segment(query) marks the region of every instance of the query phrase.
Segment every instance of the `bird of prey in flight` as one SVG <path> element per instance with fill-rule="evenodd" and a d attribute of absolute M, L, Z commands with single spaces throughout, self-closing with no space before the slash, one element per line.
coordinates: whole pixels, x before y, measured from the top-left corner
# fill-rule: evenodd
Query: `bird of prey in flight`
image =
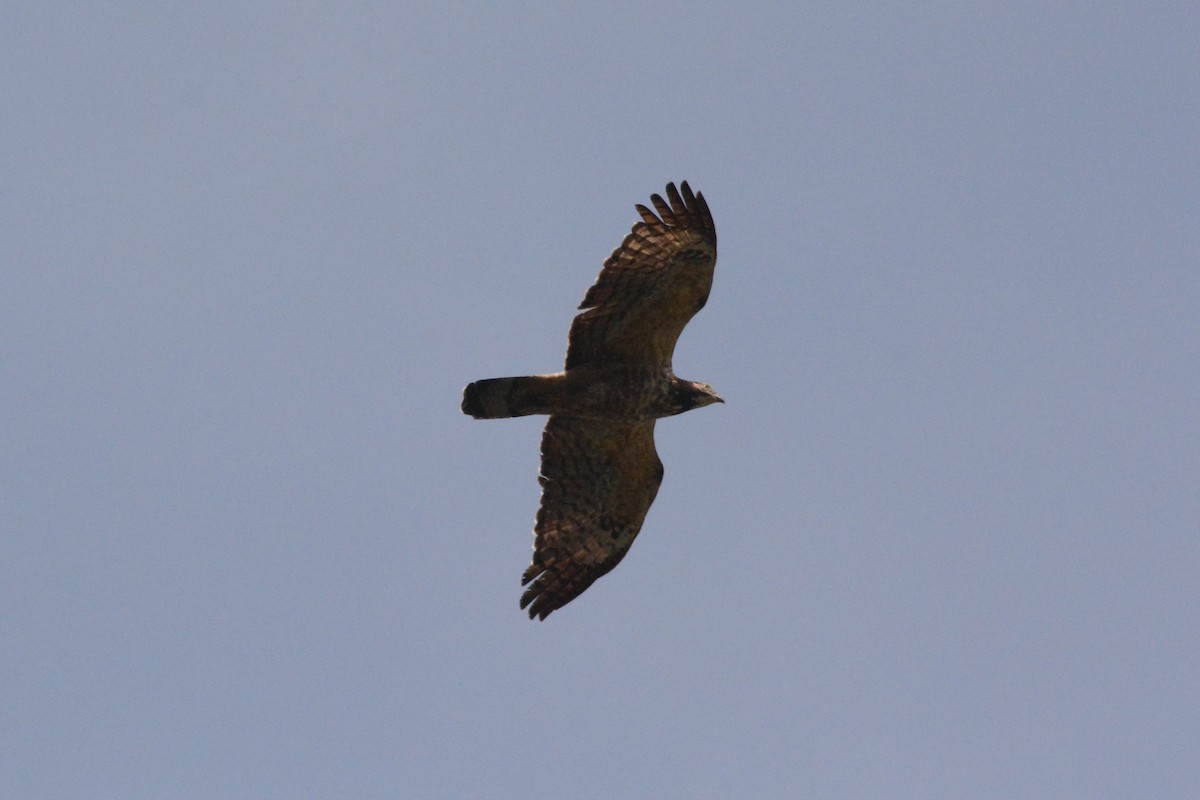
<path fill-rule="evenodd" d="M 637 204 L 641 219 L 604 263 L 595 284 L 588 291 L 570 328 L 565 370 L 552 374 L 478 380 L 465 387 L 461 408 L 469 416 L 487 419 L 549 414 L 541 445 L 541 503 L 536 517 L 533 561 L 521 580 L 526 589 L 519 604 L 533 618 L 543 619 L 578 596 L 622 560 L 640 530 L 663 478 L 663 467 L 654 445 L 655 420 L 723 401 L 709 385 L 676 378 L 671 367 L 676 340 L 689 320 L 704 306 L 710 291 L 717 254 L 715 226 L 705 199 L 684 183 L 666 185 L 666 198 L 652 194 L 653 210 Z"/>

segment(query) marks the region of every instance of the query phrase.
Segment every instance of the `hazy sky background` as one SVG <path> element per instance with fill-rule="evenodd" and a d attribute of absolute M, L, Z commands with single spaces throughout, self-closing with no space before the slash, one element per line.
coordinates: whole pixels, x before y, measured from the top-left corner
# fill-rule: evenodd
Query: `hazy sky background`
<path fill-rule="evenodd" d="M 0 9 L 0 527 L 0 796 L 16 798 L 1061 798 L 1200 798 L 1200 13 L 1192 3 L 571 4 L 211 3 L 197 7 L 12 2 Z M 541 419 L 476 422 L 459 413 L 461 387 L 474 378 L 559 370 L 574 308 L 651 193 L 684 178 L 708 197 L 721 239 L 714 293 L 677 348 L 676 372 L 712 384 L 728 402 L 661 422 L 656 433 L 667 476 L 641 536 L 623 565 L 545 623 L 532 623 L 516 607 L 531 546 Z"/>

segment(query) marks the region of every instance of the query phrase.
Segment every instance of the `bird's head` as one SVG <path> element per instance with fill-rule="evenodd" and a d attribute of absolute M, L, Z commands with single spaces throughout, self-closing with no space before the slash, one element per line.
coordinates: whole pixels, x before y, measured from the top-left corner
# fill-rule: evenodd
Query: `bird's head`
<path fill-rule="evenodd" d="M 677 413 L 717 403 L 724 403 L 724 401 L 711 386 L 703 383 L 682 380 L 678 380 L 675 386 L 674 396 L 675 404 L 678 408 Z"/>

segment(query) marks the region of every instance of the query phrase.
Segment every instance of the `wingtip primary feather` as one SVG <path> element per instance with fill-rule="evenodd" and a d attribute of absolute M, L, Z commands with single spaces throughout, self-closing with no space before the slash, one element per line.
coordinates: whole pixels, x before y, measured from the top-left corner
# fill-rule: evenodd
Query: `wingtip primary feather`
<path fill-rule="evenodd" d="M 703 229 L 707 234 L 715 239 L 715 227 L 712 222 L 711 214 L 702 192 L 694 192 L 687 180 L 678 183 L 678 189 L 674 182 L 668 183 L 665 188 L 666 199 L 656 193 L 651 196 L 651 201 L 658 215 L 656 215 L 643 205 L 635 206 L 644 221 L 650 224 L 661 222 L 667 225 Z"/>
<path fill-rule="evenodd" d="M 668 183 L 666 189 L 667 195 L 673 212 L 678 216 L 686 215 L 687 209 L 681 196 L 674 183 Z"/>
<path fill-rule="evenodd" d="M 693 191 L 687 180 L 680 182 L 677 189 L 675 182 L 668 183 L 665 188 L 666 200 L 660 194 L 651 194 L 651 203 L 654 207 L 654 211 L 642 204 L 635 204 L 635 208 L 644 223 L 651 225 L 664 224 L 668 226 L 699 227 L 715 238 L 715 227 L 711 222 L 711 214 L 702 193 Z"/>
<path fill-rule="evenodd" d="M 635 208 L 645 223 L 650 224 L 658 224 L 660 219 L 648 208 L 642 204 L 635 204 Z"/>
<path fill-rule="evenodd" d="M 668 225 L 676 225 L 674 212 L 668 203 L 658 194 L 652 194 L 650 199 L 662 221 Z M 673 184 L 668 186 L 673 188 Z"/>
<path fill-rule="evenodd" d="M 546 595 L 541 592 L 541 587 L 534 583 L 522 596 L 520 602 L 520 609 L 527 610 L 530 620 L 537 619 L 542 622 L 557 607 L 549 606 Z"/>

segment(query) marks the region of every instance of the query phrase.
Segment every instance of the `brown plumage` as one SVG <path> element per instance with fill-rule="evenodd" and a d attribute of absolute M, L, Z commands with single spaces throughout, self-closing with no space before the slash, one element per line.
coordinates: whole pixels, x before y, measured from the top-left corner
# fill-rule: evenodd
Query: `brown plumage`
<path fill-rule="evenodd" d="M 571 326 L 565 371 L 561 373 L 477 381 L 464 388 L 462 412 L 480 419 L 550 414 L 542 439 L 541 505 L 536 518 L 534 557 L 521 582 L 528 587 L 519 604 L 540 620 L 572 600 L 619 563 L 636 537 L 661 483 L 663 470 L 652 436 L 656 419 L 722 401 L 708 385 L 675 378 L 671 365 L 674 346 L 683 328 L 708 299 L 716 258 L 716 231 L 706 201 L 685 183 L 666 186 L 667 200 L 653 194 L 654 211 L 638 204 L 641 220 L 606 261 L 595 284 L 589 289 Z"/>

